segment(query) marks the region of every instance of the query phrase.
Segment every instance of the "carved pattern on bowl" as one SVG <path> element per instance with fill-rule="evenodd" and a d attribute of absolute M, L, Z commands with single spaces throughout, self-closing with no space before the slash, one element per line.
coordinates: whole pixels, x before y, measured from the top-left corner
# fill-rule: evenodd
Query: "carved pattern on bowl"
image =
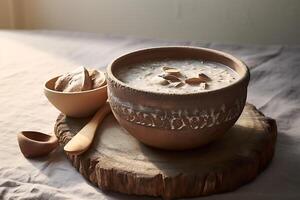
<path fill-rule="evenodd" d="M 244 101 L 240 99 L 236 99 L 234 106 L 228 106 L 224 104 L 218 107 L 214 107 L 202 109 L 197 107 L 192 110 L 184 108 L 171 110 L 154 108 L 142 105 L 135 105 L 129 102 L 125 102 L 118 98 L 109 94 L 109 98 L 110 104 L 114 112 L 122 118 L 132 123 L 148 127 L 163 129 L 180 131 L 193 130 L 199 130 L 204 128 L 208 128 L 220 125 L 229 121 L 237 119 L 241 112 L 243 107 Z"/>

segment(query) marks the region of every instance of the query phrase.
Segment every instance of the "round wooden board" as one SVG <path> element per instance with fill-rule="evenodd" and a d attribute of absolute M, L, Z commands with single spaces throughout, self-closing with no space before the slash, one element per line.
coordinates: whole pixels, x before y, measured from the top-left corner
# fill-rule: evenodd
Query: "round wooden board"
<path fill-rule="evenodd" d="M 117 191 L 122 193 L 131 194 L 155 196 L 161 196 L 166 199 L 201 196 L 233 190 L 242 185 L 254 179 L 267 165 L 273 157 L 277 132 L 276 124 L 275 120 L 266 117 L 256 109 L 253 105 L 247 104 L 240 118 L 235 125 L 220 139 L 204 147 L 192 150 L 184 151 L 166 151 L 152 148 L 144 145 L 139 142 L 118 125 L 112 114 L 106 117 L 105 121 L 98 130 L 97 135 L 90 149 L 80 156 L 68 156 L 72 163 L 84 177 L 100 188 L 106 190 Z M 82 128 L 89 119 L 80 119 L 68 118 L 63 115 L 59 115 L 55 127 L 55 132 L 59 140 L 60 145 L 63 146 Z"/>

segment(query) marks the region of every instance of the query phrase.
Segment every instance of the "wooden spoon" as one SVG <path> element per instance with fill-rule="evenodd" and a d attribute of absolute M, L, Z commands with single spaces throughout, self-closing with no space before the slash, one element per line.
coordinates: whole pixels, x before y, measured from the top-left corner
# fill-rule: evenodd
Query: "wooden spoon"
<path fill-rule="evenodd" d="M 97 112 L 90 121 L 64 146 L 64 150 L 68 153 L 74 155 L 79 155 L 86 151 L 88 149 L 92 142 L 98 126 L 103 120 L 107 114 L 111 112 L 110 104 L 107 101 Z"/>
<path fill-rule="evenodd" d="M 49 153 L 54 150 L 57 146 L 58 145 L 58 141 L 55 135 L 50 135 L 39 132 L 33 131 L 21 131 L 17 136 L 18 141 L 19 145 L 21 151 L 25 157 L 30 158 L 47 155 Z"/>

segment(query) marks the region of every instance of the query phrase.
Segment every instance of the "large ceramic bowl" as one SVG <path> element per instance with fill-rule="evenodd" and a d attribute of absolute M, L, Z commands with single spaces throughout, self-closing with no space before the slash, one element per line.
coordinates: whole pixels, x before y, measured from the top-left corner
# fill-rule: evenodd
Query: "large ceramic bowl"
<path fill-rule="evenodd" d="M 107 68 L 108 96 L 113 113 L 120 125 L 126 129 L 133 136 L 143 143 L 157 148 L 177 150 L 194 148 L 208 143 L 222 136 L 238 119 L 244 107 L 247 94 L 247 88 L 250 76 L 249 71 L 245 64 L 233 56 L 223 52 L 205 48 L 187 47 L 178 46 L 176 47 L 163 47 L 144 49 L 129 53 L 119 57 L 112 62 Z M 217 62 L 227 65 L 239 74 L 240 78 L 239 80 L 223 88 L 196 93 L 184 94 L 173 94 L 153 92 L 146 91 L 134 88 L 119 80 L 116 72 L 118 69 L 130 64 L 152 60 L 167 59 L 198 59 Z"/>

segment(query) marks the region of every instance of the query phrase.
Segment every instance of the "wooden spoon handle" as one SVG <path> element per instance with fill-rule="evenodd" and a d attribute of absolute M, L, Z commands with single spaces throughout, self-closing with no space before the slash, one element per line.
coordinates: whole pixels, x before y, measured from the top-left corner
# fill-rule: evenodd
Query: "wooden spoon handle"
<path fill-rule="evenodd" d="M 65 145 L 64 150 L 70 154 L 77 155 L 78 155 L 84 152 L 88 149 L 92 142 L 98 126 L 99 126 L 107 114 L 111 112 L 110 104 L 107 101 L 97 112 L 93 117 L 76 135 Z"/>

